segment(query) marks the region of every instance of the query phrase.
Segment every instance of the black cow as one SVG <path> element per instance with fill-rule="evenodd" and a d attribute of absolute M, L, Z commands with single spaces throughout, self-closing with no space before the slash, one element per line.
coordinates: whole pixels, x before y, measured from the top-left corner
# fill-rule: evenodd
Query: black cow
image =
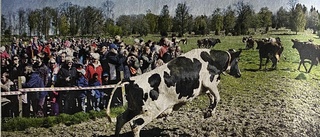
<path fill-rule="evenodd" d="M 181 43 L 184 45 L 188 44 L 187 43 L 187 38 L 183 38 L 178 41 L 179 45 Z"/>
<path fill-rule="evenodd" d="M 244 48 L 249 50 L 250 49 L 254 49 L 254 42 L 255 42 L 253 38 L 251 36 L 249 37 L 243 37 L 242 42 L 246 44 L 246 48 Z"/>
<path fill-rule="evenodd" d="M 205 38 L 207 39 L 202 39 L 197 41 L 198 48 L 209 48 L 214 47 L 217 43 L 221 43 L 220 39 L 209 38 L 211 39 Z"/>
<path fill-rule="evenodd" d="M 220 96 L 217 87 L 220 81 L 220 74 L 225 72 L 235 77 L 240 77 L 241 75 L 238 65 L 238 59 L 241 51 L 236 52 L 234 51 L 223 51 L 204 49 L 194 49 L 172 60 L 166 64 L 161 66 L 150 72 L 130 78 L 129 84 L 125 86 L 126 98 L 128 102 L 128 107 L 126 111 L 117 117 L 117 121 L 115 134 L 118 136 L 123 125 L 128 122 L 130 123 L 134 136 L 138 137 L 141 129 L 153 120 L 153 119 L 165 116 L 180 107 L 187 102 L 192 100 L 201 94 L 206 93 L 210 100 L 209 106 L 204 116 L 206 118 L 211 117 L 214 113 L 217 105 L 220 99 Z"/>
<path fill-rule="evenodd" d="M 262 40 L 255 40 L 257 44 L 257 48 L 255 49 L 259 49 L 259 53 L 260 63 L 259 69 L 261 69 L 262 65 L 262 59 L 265 58 L 266 58 L 265 69 L 266 71 L 267 62 L 268 64 L 269 60 L 270 58 L 272 62 L 273 63 L 271 68 L 274 69 L 278 68 L 277 67 L 277 62 L 279 62 L 281 55 L 284 49 L 280 42 L 266 42 Z"/>
<path fill-rule="evenodd" d="M 319 63 L 320 55 L 320 45 L 316 45 L 311 42 L 301 42 L 298 40 L 297 39 L 295 40 L 292 39 L 293 44 L 292 48 L 296 48 L 298 50 L 300 57 L 300 62 L 298 68 L 299 71 L 300 69 L 301 64 L 303 64 L 304 68 L 305 68 L 306 72 L 310 73 L 313 66 L 313 65 L 317 65 Z M 305 65 L 305 61 L 306 59 L 311 60 L 311 65 L 309 69 L 308 71 Z"/>

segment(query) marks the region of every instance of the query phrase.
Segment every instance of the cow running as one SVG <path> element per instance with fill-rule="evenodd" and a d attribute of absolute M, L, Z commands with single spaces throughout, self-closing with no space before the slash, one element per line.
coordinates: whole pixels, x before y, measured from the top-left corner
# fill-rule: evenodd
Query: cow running
<path fill-rule="evenodd" d="M 220 99 L 220 96 L 217 87 L 220 81 L 220 74 L 225 74 L 226 73 L 238 78 L 241 74 L 238 65 L 238 61 L 241 50 L 236 52 L 235 50 L 224 51 L 205 49 L 194 49 L 176 58 L 154 70 L 135 77 L 131 77 L 125 88 L 126 98 L 128 102 L 128 106 L 125 112 L 117 116 L 117 119 L 115 135 L 119 136 L 121 129 L 125 123 L 129 122 L 135 137 L 139 137 L 140 130 L 154 119 L 166 116 L 174 110 L 178 110 L 183 105 L 200 95 L 206 93 L 210 99 L 210 103 L 208 109 L 204 114 L 204 118 L 208 118 L 212 116 Z"/>
<path fill-rule="evenodd" d="M 296 39 L 294 40 L 292 39 L 293 44 L 292 48 L 296 48 L 298 50 L 300 57 L 300 62 L 298 68 L 299 71 L 300 69 L 301 63 L 304 67 L 306 72 L 310 73 L 313 66 L 318 64 L 320 59 L 320 45 L 313 44 L 312 42 L 300 42 L 300 41 Z M 311 65 L 309 69 L 308 71 L 305 65 L 305 60 L 311 60 Z"/>
<path fill-rule="evenodd" d="M 266 69 L 268 61 L 269 63 L 269 58 L 272 62 L 272 69 L 276 69 L 277 68 L 277 64 L 280 60 L 281 55 L 284 49 L 284 48 L 281 43 L 280 38 L 277 38 L 279 39 L 275 42 L 267 42 L 263 40 L 255 40 L 257 44 L 257 48 L 255 49 L 259 49 L 259 54 L 260 62 L 259 69 L 263 68 L 262 67 L 262 59 L 265 58 L 266 58 L 265 67 L 265 71 Z"/>

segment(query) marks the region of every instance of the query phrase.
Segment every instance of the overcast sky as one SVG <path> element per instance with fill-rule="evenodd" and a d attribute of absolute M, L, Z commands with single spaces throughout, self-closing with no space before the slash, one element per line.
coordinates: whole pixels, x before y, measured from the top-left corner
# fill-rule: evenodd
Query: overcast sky
<path fill-rule="evenodd" d="M 187 5 L 190 9 L 190 14 L 197 15 L 211 15 L 215 9 L 219 7 L 223 9 L 230 5 L 232 6 L 240 0 L 111 0 L 115 3 L 114 12 L 116 17 L 123 14 L 127 15 L 134 14 L 145 14 L 148 9 L 153 13 L 158 15 L 161 11 L 162 7 L 165 5 L 169 5 L 170 14 L 174 15 L 176 7 L 180 3 L 186 2 Z M 6 14 L 9 12 L 16 12 L 20 7 L 25 9 L 29 8 L 34 9 L 38 8 L 40 9 L 46 6 L 51 6 L 49 7 L 56 8 L 61 4 L 65 2 L 71 2 L 78 5 L 83 6 L 90 6 L 101 7 L 102 3 L 107 0 L 1 0 L 1 10 L 2 14 Z M 282 6 L 288 8 L 288 0 L 242 0 L 246 3 L 249 2 L 257 12 L 263 7 L 268 7 L 271 11 L 275 12 Z M 318 11 L 320 8 L 320 0 L 298 0 L 298 2 L 305 5 L 309 10 L 312 4 Z"/>

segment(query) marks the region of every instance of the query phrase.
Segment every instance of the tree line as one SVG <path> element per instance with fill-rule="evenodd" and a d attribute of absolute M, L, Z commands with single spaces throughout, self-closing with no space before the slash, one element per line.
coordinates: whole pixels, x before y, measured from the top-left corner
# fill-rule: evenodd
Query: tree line
<path fill-rule="evenodd" d="M 259 12 L 255 12 L 251 4 L 240 1 L 223 9 L 220 8 L 214 9 L 211 15 L 201 15 L 193 16 L 190 12 L 190 8 L 186 2 L 178 4 L 175 10 L 175 15 L 171 17 L 168 5 L 164 5 L 160 13 L 157 14 L 153 13 L 148 9 L 145 14 L 133 15 L 121 15 L 116 19 L 114 19 L 114 13 L 113 9 L 116 5 L 110 0 L 106 0 L 101 7 L 96 7 L 90 6 L 84 7 L 68 2 L 62 4 L 56 8 L 46 7 L 34 10 L 21 8 L 16 12 L 10 12 L 6 15 L 2 14 L 1 29 L 2 35 L 9 37 L 14 34 L 22 36 L 44 35 L 69 36 L 109 36 L 120 35 L 127 36 L 133 34 L 138 34 L 142 36 L 150 34 L 160 34 L 166 37 L 170 31 L 182 36 L 187 33 L 191 34 L 202 35 L 209 34 L 211 30 L 217 35 L 223 33 L 227 35 L 245 35 L 249 34 L 249 28 L 253 28 L 255 31 L 260 28 L 265 28 L 263 32 L 267 33 L 270 27 L 278 29 L 283 27 L 290 29 L 296 33 L 311 28 L 315 34 L 320 28 L 320 13 L 312 6 L 309 11 L 306 6 L 296 2 L 291 3 L 288 10 L 283 7 L 279 8 L 275 14 L 267 7 L 261 8 Z"/>

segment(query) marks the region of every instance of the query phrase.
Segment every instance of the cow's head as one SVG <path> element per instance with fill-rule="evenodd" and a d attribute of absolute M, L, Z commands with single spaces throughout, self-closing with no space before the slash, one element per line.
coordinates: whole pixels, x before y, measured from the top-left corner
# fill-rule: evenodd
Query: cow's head
<path fill-rule="evenodd" d="M 243 43 L 247 42 L 248 38 L 249 37 L 243 37 L 242 40 Z"/>
<path fill-rule="evenodd" d="M 266 43 L 262 40 L 256 40 L 254 41 L 258 44 L 257 45 L 256 49 L 259 49 Z"/>
<path fill-rule="evenodd" d="M 221 40 L 220 39 L 216 39 L 217 44 L 218 43 L 221 43 Z"/>
<path fill-rule="evenodd" d="M 223 51 L 215 50 L 211 50 L 210 53 L 204 52 L 201 53 L 201 58 L 206 62 L 208 62 L 208 66 L 207 68 L 208 70 L 212 76 L 214 75 L 223 73 L 224 74 L 226 73 L 238 78 L 239 76 L 240 78 L 241 74 L 240 70 L 238 66 L 239 54 L 240 56 L 241 51 L 236 52 L 235 50 Z"/>
<path fill-rule="evenodd" d="M 228 50 L 229 55 L 230 53 L 230 59 L 227 70 L 225 71 L 229 74 L 237 78 L 241 77 L 241 72 L 238 66 L 238 63 L 240 55 L 242 51 L 243 50 L 237 51 L 233 50 L 235 49 L 230 49 L 231 50 Z"/>
<path fill-rule="evenodd" d="M 300 43 L 299 40 L 295 39 L 291 39 L 291 40 L 293 43 L 293 44 L 292 48 L 296 48 L 301 45 L 301 41 Z"/>

